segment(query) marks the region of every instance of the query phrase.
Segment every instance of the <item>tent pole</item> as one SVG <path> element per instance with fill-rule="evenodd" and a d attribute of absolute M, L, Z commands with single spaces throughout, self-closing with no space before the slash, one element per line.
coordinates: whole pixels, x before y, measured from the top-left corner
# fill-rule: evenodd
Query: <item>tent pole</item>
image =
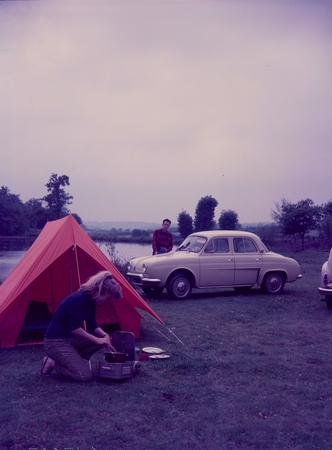
<path fill-rule="evenodd" d="M 50 266 L 50 281 L 51 289 L 52 305 L 52 314 L 54 314 L 55 310 L 54 304 L 54 300 L 53 285 L 52 268 L 52 263 Z"/>
<path fill-rule="evenodd" d="M 78 261 L 77 248 L 76 244 L 75 243 L 72 249 L 75 253 L 75 257 L 76 261 L 77 272 L 79 287 L 81 287 L 81 283 L 79 267 Z M 86 329 L 86 321 L 83 321 L 83 327 L 85 331 Z M 72 272 L 72 253 L 71 255 L 71 274 Z M 72 281 L 72 274 L 71 276 L 71 283 Z"/>
<path fill-rule="evenodd" d="M 81 287 L 81 282 L 79 266 L 78 260 L 77 247 L 75 243 L 73 249 L 75 251 L 75 255 L 76 261 L 77 272 L 79 287 Z"/>
<path fill-rule="evenodd" d="M 70 253 L 70 294 L 74 293 L 73 292 L 72 279 L 72 253 Z"/>

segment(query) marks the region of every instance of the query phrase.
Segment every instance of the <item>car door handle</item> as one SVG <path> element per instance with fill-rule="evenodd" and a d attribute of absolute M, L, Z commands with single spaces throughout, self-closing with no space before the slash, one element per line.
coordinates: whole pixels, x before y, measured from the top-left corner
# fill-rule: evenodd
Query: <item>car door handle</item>
<path fill-rule="evenodd" d="M 227 259 L 229 262 L 233 260 L 233 258 L 227 258 Z"/>
<path fill-rule="evenodd" d="M 254 258 L 257 260 L 255 261 L 260 261 L 262 259 L 259 257 Z"/>

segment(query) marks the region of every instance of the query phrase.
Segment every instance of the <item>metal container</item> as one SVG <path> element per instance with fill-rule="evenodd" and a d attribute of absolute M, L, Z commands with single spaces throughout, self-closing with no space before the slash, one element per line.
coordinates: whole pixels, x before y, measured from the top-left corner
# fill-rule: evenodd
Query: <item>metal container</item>
<path fill-rule="evenodd" d="M 128 354 L 126 353 L 118 352 L 114 352 L 106 351 L 105 354 L 105 360 L 109 362 L 116 363 L 122 363 L 127 361 Z"/>

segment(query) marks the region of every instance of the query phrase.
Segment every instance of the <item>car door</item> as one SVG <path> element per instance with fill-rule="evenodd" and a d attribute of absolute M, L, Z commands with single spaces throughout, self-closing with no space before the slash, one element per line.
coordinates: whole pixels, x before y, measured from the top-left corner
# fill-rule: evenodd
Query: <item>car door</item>
<path fill-rule="evenodd" d="M 213 238 L 205 247 L 201 253 L 199 258 L 200 264 L 200 268 L 199 287 L 228 286 L 232 286 L 234 283 L 234 256 L 230 251 L 229 238 Z"/>
<path fill-rule="evenodd" d="M 257 284 L 258 276 L 260 269 L 261 271 L 263 260 L 262 255 L 253 240 L 249 238 L 233 238 L 234 259 L 235 263 L 235 272 L 234 285 L 253 285 Z"/>

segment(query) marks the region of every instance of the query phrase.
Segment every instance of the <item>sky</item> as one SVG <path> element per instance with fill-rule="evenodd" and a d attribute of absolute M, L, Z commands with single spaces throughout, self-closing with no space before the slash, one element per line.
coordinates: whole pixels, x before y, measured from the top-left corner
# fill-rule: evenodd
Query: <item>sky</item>
<path fill-rule="evenodd" d="M 186 211 L 194 218 L 196 206 L 200 198 L 210 195 L 219 202 L 214 214 L 217 221 L 223 209 L 237 211 L 240 223 L 271 221 L 271 211 L 282 198 L 294 203 L 309 197 L 318 205 L 331 200 L 332 131 L 332 0 L 102 0 L 58 0 L 32 1 L 0 1 L 0 186 L 6 186 L 24 202 L 47 195 L 46 185 L 52 173 L 68 176 L 71 184 L 64 189 L 75 198 L 69 209 L 84 221 L 140 221 L 160 223 L 166 217 L 176 223 L 179 212 Z"/>

